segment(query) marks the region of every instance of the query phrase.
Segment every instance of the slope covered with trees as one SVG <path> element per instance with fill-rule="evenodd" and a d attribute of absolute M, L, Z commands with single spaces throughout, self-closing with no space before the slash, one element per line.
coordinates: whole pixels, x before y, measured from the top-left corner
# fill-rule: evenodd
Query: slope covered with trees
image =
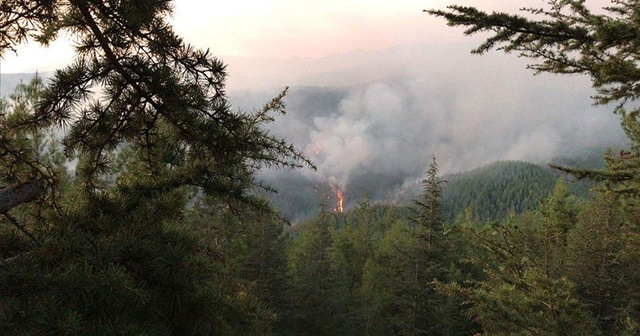
<path fill-rule="evenodd" d="M 468 172 L 442 177 L 445 181 L 442 198 L 445 213 L 447 220 L 454 221 L 457 215 L 467 213 L 482 221 L 495 220 L 503 220 L 511 213 L 520 214 L 524 212 L 536 209 L 539 204 L 552 190 L 558 179 L 566 178 L 566 174 L 530 163 L 513 161 L 506 161 L 494 163 Z M 566 181 L 573 195 L 581 199 L 588 199 L 588 190 L 591 184 L 580 181 Z"/>
<path fill-rule="evenodd" d="M 559 186 L 542 206 L 540 215 L 525 222 L 514 220 L 511 225 L 494 227 L 482 232 L 472 233 L 490 258 L 486 267 L 488 278 L 478 282 L 476 287 L 468 289 L 451 284 L 441 286 L 454 297 L 464 297 L 471 306 L 468 312 L 486 334 L 611 335 L 630 335 L 638 333 L 637 278 L 637 261 L 639 229 L 637 196 L 640 190 L 638 182 L 639 153 L 638 86 L 639 71 L 637 42 L 639 1 L 633 0 L 612 1 L 603 11 L 593 11 L 583 0 L 570 1 L 549 1 L 545 8 L 526 8 L 526 16 L 506 13 L 487 13 L 472 7 L 452 5 L 446 10 L 428 10 L 430 14 L 446 19 L 449 25 L 466 27 L 466 34 L 489 32 L 489 37 L 473 52 L 481 54 L 494 49 L 516 53 L 535 62 L 529 66 L 535 71 L 562 74 L 583 74 L 589 76 L 598 95 L 594 97 L 596 104 L 613 104 L 631 143 L 630 149 L 606 154 L 606 166 L 601 169 L 581 169 L 557 166 L 559 170 L 568 172 L 579 178 L 588 178 L 601 182 L 600 193 L 576 216 Z"/>

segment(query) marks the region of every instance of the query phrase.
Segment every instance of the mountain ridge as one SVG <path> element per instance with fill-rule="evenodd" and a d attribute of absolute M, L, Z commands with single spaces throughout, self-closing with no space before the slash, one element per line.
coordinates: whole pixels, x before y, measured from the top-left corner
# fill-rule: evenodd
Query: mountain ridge
<path fill-rule="evenodd" d="M 537 208 L 540 202 L 550 194 L 558 179 L 564 178 L 572 197 L 577 200 L 585 200 L 589 198 L 589 190 L 595 185 L 588 181 L 576 181 L 566 174 L 544 165 L 524 161 L 510 160 L 500 160 L 489 164 L 463 172 L 441 176 L 443 183 L 442 205 L 447 221 L 454 222 L 458 216 L 470 210 L 476 220 L 487 221 L 501 221 L 511 213 L 520 213 Z M 271 202 L 286 218 L 295 223 L 316 215 L 323 201 L 331 211 L 338 200 L 327 181 L 307 179 L 294 175 L 290 175 L 285 179 L 264 180 L 277 188 L 277 193 L 267 195 Z M 400 206 L 411 206 L 420 193 L 420 185 L 417 181 L 413 188 L 406 188 L 402 195 L 380 196 L 369 200 L 375 204 L 388 204 Z M 371 196 L 367 186 L 360 186 L 358 190 L 350 189 L 344 192 L 347 211 L 354 208 L 360 201 Z M 598 168 L 603 166 L 602 154 L 604 149 L 593 149 L 593 155 L 587 160 L 573 159 L 584 163 L 578 167 L 587 168 Z"/>

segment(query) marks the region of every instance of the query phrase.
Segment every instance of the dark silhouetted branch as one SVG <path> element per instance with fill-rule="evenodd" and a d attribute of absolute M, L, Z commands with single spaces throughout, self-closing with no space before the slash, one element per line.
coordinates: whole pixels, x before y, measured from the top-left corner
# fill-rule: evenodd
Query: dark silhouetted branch
<path fill-rule="evenodd" d="M 18 205 L 32 201 L 38 197 L 41 191 L 38 182 L 26 182 L 5 188 L 0 190 L 0 213 L 5 213 L 14 207 Z"/>

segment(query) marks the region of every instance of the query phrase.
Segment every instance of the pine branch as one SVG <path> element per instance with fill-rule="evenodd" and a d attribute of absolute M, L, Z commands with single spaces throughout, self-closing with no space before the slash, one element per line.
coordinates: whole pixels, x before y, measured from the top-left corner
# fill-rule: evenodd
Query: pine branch
<path fill-rule="evenodd" d="M 0 190 L 0 213 L 5 214 L 12 208 L 21 204 L 33 201 L 38 197 L 41 191 L 38 182 L 29 181 L 16 185 L 5 188 Z"/>
<path fill-rule="evenodd" d="M 633 180 L 637 173 L 636 170 L 631 169 L 625 170 L 615 170 L 617 171 L 603 170 L 577 169 L 568 167 L 561 166 L 553 164 L 548 164 L 551 168 L 562 172 L 567 173 L 579 180 L 584 179 L 588 179 L 594 181 L 608 181 L 618 183 Z"/>
<path fill-rule="evenodd" d="M 27 253 L 22 253 L 24 254 L 20 254 L 10 257 L 0 260 L 0 267 L 7 265 L 22 259 L 26 257 L 29 254 Z"/>
<path fill-rule="evenodd" d="M 42 243 L 37 239 L 27 230 L 26 229 L 24 225 L 19 222 L 16 218 L 12 216 L 7 212 L 3 213 L 3 215 L 18 229 L 30 239 L 39 247 L 42 247 Z"/>

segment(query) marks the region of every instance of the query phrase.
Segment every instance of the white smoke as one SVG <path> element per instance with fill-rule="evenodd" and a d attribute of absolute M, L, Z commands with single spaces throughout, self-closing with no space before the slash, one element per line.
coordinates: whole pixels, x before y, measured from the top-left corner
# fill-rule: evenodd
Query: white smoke
<path fill-rule="evenodd" d="M 384 52 L 366 52 L 306 61 L 307 72 L 301 72 L 288 83 L 282 83 L 282 78 L 272 78 L 273 83 L 291 85 L 289 113 L 275 123 L 273 131 L 292 141 L 315 161 L 318 167 L 318 172 L 302 171 L 303 175 L 342 186 L 346 194 L 368 192 L 379 198 L 391 197 L 417 184 L 421 179 L 432 155 L 436 156 L 442 174 L 469 170 L 499 160 L 523 160 L 542 164 L 559 155 L 567 156 L 591 147 L 621 143 L 624 137 L 617 117 L 604 107 L 593 107 L 590 97 L 593 93 L 588 78 L 545 75 L 535 76 L 527 70 L 523 60 L 499 54 L 480 56 L 468 55 L 472 45 L 449 44 L 395 48 Z M 242 103 L 248 103 L 267 98 L 268 94 L 254 95 L 254 100 L 246 98 L 252 95 L 244 91 Z M 277 72 L 277 66 L 270 62 L 270 73 Z M 315 64 L 320 64 L 321 72 L 314 72 Z M 283 73 L 287 65 L 283 62 Z"/>

